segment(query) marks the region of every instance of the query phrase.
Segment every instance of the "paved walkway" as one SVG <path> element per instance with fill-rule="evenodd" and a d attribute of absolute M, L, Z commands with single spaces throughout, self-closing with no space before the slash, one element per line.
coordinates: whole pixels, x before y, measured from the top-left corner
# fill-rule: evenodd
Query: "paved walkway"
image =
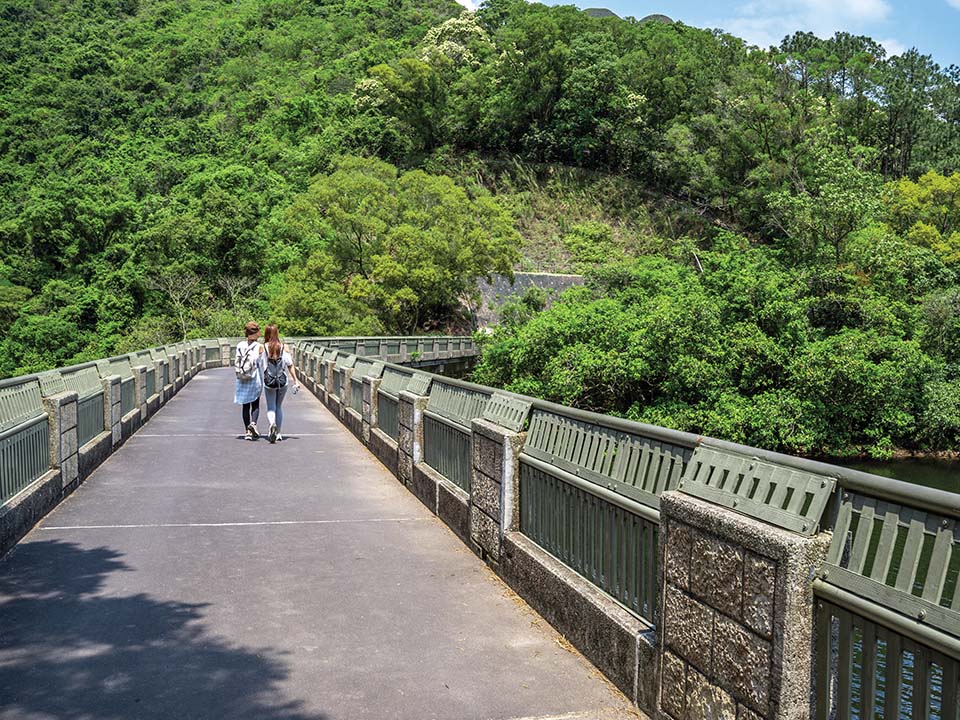
<path fill-rule="evenodd" d="M 287 398 L 286 441 L 275 445 L 241 440 L 239 410 L 232 405 L 232 371 L 212 370 L 200 374 L 0 563 L 0 719 L 220 718 L 269 720 L 395 718 L 411 719 L 634 718 L 627 701 L 479 561 L 306 392 Z"/>

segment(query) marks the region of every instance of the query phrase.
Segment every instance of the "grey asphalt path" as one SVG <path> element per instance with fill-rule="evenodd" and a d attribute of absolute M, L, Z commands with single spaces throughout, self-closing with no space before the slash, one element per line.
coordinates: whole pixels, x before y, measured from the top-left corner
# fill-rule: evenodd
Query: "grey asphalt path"
<path fill-rule="evenodd" d="M 635 717 L 627 701 L 475 557 L 307 393 L 287 397 L 284 443 L 243 442 L 239 409 L 232 405 L 232 372 L 228 369 L 201 373 L 0 562 L 0 719 L 235 718 L 270 720 L 396 718 L 400 719 L 503 720 L 518 718 L 615 719 Z"/>

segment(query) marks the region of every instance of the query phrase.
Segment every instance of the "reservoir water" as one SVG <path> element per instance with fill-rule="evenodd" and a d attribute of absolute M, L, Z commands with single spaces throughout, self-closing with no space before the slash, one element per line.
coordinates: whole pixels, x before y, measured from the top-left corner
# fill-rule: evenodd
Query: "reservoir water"
<path fill-rule="evenodd" d="M 960 493 L 960 460 L 906 459 L 891 461 L 832 461 L 848 467 L 882 476 L 952 492 Z"/>

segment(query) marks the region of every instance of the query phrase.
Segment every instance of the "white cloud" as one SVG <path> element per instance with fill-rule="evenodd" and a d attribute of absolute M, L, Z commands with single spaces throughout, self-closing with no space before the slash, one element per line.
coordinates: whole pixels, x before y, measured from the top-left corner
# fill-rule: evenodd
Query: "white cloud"
<path fill-rule="evenodd" d="M 947 0 L 947 3 L 953 7 L 957 9 L 960 9 L 960 0 Z"/>
<path fill-rule="evenodd" d="M 471 0 L 457 0 L 457 2 L 465 8 L 470 11 L 477 11 L 478 3 Z"/>
<path fill-rule="evenodd" d="M 718 21 L 717 25 L 727 31 L 761 47 L 778 44 L 785 36 L 798 31 L 809 31 L 821 37 L 828 37 L 839 31 L 858 33 L 865 32 L 865 27 L 871 24 L 884 22 L 889 18 L 892 8 L 886 0 L 751 0 L 737 7 L 733 16 Z M 960 5 L 960 0 L 947 0 L 952 3 Z"/>
<path fill-rule="evenodd" d="M 885 48 L 889 57 L 902 54 L 907 51 L 908 47 L 894 38 L 887 38 L 876 41 Z"/>

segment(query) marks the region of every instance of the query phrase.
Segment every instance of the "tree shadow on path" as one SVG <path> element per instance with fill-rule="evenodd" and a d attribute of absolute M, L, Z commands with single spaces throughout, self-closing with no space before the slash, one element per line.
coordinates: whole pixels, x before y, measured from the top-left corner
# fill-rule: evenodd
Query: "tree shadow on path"
<path fill-rule="evenodd" d="M 106 547 L 86 548 L 70 542 L 54 540 L 23 543 L 0 563 L 0 718 L 59 718 L 91 720 L 113 720 L 121 718 L 218 718 L 270 720 L 318 720 L 327 716 L 303 713 L 302 703 L 285 697 L 281 687 L 288 674 L 286 666 L 271 649 L 236 647 L 223 638 L 207 634 L 202 624 L 205 605 L 158 601 L 145 594 L 122 596 L 104 594 L 103 585 L 107 575 L 129 571 L 119 553 Z"/>

